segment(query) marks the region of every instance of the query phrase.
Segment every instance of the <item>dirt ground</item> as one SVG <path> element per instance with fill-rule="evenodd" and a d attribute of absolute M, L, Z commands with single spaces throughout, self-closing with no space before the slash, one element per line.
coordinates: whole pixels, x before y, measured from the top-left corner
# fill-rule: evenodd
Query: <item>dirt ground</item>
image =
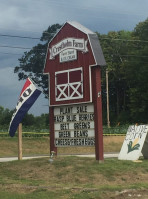
<path fill-rule="evenodd" d="M 116 195 L 111 197 L 113 199 L 130 199 L 128 198 L 135 199 L 148 199 L 148 189 L 137 190 L 133 189 L 127 190 L 126 189 L 120 192 L 117 192 L 113 195 Z"/>

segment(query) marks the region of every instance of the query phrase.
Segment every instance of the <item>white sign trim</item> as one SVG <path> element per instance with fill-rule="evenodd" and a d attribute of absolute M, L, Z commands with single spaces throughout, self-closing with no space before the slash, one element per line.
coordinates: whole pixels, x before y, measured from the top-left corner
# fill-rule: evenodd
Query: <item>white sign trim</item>
<path fill-rule="evenodd" d="M 84 53 L 88 52 L 88 50 L 87 46 L 88 40 L 85 40 L 82 38 L 83 39 L 71 38 L 72 37 L 68 38 L 62 40 L 56 44 L 54 45 L 49 49 L 50 55 L 49 59 L 54 59 L 56 55 L 60 54 L 63 51 L 69 49 L 73 49 L 84 52 Z"/>

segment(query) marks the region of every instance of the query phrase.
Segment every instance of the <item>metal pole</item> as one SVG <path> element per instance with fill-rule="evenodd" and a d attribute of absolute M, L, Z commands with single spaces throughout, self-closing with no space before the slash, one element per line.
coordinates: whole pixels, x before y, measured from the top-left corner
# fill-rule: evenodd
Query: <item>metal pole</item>
<path fill-rule="evenodd" d="M 107 100 L 107 124 L 108 128 L 110 128 L 110 124 L 109 113 L 109 95 L 108 82 L 108 72 L 109 72 L 107 68 L 106 71 L 106 86 Z"/>

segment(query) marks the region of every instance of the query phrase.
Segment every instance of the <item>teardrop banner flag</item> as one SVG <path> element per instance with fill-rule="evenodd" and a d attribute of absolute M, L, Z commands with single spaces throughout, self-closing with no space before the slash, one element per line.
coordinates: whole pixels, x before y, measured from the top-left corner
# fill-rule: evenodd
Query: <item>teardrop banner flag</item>
<path fill-rule="evenodd" d="M 21 123 L 25 115 L 37 99 L 41 93 L 42 92 L 34 83 L 30 78 L 28 78 L 25 83 L 20 95 L 19 99 L 13 114 L 12 117 L 9 128 L 9 134 L 12 138 L 14 136 L 19 124 L 20 123 Z"/>

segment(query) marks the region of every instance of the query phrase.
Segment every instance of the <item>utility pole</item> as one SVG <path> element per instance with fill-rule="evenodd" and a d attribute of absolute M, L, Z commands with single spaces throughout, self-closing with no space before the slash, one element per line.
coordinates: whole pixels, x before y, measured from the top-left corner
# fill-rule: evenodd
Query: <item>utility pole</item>
<path fill-rule="evenodd" d="M 109 72 L 107 68 L 106 71 L 106 86 L 107 100 L 107 124 L 108 128 L 110 128 L 110 124 L 109 113 L 109 95 L 108 82 L 108 74 Z"/>

